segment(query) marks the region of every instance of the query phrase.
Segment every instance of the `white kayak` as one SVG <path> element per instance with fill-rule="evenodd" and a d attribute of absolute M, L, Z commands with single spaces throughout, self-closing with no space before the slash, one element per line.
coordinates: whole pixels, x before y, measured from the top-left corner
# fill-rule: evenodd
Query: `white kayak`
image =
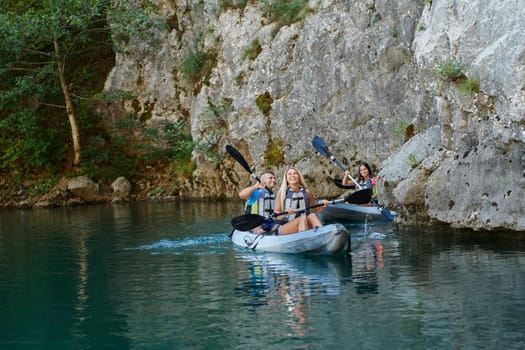
<path fill-rule="evenodd" d="M 330 204 L 320 213 L 320 217 L 323 221 L 328 223 L 333 222 L 348 222 L 346 223 L 365 222 L 383 219 L 381 208 L 374 206 L 366 206 L 344 203 L 338 203 L 334 204 Z M 390 211 L 391 214 L 395 216 L 395 212 Z"/>
<path fill-rule="evenodd" d="M 346 251 L 349 243 L 349 231 L 341 224 L 331 224 L 317 228 L 292 234 L 284 235 L 272 235 L 256 234 L 246 231 L 234 230 L 231 236 L 232 242 L 237 246 L 259 251 L 286 253 L 306 253 L 328 255 L 337 254 Z"/>

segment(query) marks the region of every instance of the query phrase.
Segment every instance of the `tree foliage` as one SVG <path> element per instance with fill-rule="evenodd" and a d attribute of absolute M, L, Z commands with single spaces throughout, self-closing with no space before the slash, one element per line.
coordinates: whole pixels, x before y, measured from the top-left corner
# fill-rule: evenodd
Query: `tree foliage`
<path fill-rule="evenodd" d="M 119 49 L 118 45 L 126 43 L 133 36 L 146 33 L 157 25 L 150 17 L 150 8 L 133 8 L 130 2 L 121 2 L 113 0 L 5 0 L 0 3 L 0 150 L 0 170 L 18 169 L 22 171 L 42 167 L 52 170 L 57 168 L 57 163 L 63 166 L 69 158 L 76 166 L 80 165 L 81 142 L 93 136 L 85 133 L 81 138 L 81 131 L 95 130 L 92 125 L 97 118 L 91 106 L 85 102 L 101 90 L 106 76 L 114 63 L 114 51 Z"/>

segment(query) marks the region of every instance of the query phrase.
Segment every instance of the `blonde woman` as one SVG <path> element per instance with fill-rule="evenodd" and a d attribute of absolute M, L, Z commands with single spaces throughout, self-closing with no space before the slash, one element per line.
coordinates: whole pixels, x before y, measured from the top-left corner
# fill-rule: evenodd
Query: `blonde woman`
<path fill-rule="evenodd" d="M 303 209 L 316 204 L 316 199 L 312 192 L 307 189 L 304 179 L 300 171 L 294 167 L 290 167 L 284 172 L 282 183 L 275 200 L 275 212 L 287 212 L 287 214 L 277 218 L 284 222 L 279 229 L 279 235 L 284 235 L 323 226 L 316 214 L 325 208 L 329 201 L 323 200 L 323 206 L 312 209 L 307 209 L 298 213 L 297 209 Z"/>

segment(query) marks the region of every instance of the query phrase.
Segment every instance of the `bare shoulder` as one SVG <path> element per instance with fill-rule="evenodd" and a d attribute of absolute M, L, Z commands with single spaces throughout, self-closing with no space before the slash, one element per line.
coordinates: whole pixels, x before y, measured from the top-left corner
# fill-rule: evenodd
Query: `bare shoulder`
<path fill-rule="evenodd" d="M 315 198 L 315 196 L 312 191 L 308 190 L 310 189 L 305 189 L 307 195 L 312 198 Z"/>

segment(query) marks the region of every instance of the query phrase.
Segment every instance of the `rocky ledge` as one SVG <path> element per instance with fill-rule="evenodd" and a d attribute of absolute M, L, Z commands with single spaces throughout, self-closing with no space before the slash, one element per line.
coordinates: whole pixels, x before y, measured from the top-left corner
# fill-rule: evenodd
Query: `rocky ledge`
<path fill-rule="evenodd" d="M 0 208 L 11 209 L 50 208 L 58 207 L 105 203 L 122 203 L 135 201 L 158 200 L 173 200 L 179 197 L 178 189 L 160 180 L 156 181 L 144 180 L 137 181 L 133 186 L 129 180 L 124 177 L 119 177 L 108 186 L 94 181 L 86 175 L 69 178 L 63 178 L 59 180 L 55 186 L 44 194 L 36 194 L 29 190 L 30 184 L 14 192 L 7 190 L 0 194 Z"/>

